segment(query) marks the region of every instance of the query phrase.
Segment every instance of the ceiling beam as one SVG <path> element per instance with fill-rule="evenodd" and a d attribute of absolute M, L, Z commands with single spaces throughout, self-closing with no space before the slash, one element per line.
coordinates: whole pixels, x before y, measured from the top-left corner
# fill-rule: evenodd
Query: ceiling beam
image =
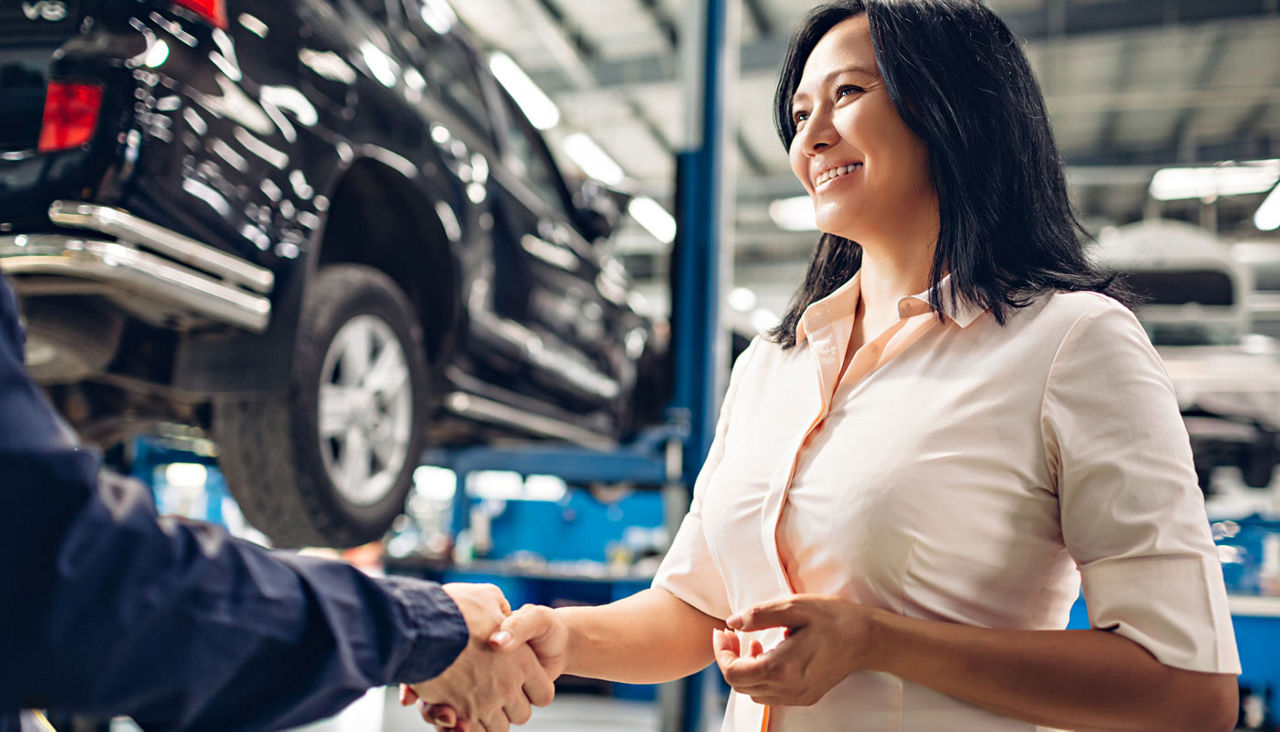
<path fill-rule="evenodd" d="M 1224 58 L 1230 46 L 1228 33 L 1219 32 L 1215 36 L 1205 59 L 1198 72 L 1192 86 L 1193 90 L 1200 91 L 1208 88 L 1221 67 Z M 1203 107 L 1192 103 L 1183 107 L 1176 119 L 1166 145 L 1172 147 L 1190 146 L 1191 142 L 1188 136 L 1196 114 Z"/>
<path fill-rule="evenodd" d="M 743 5 L 758 35 L 762 37 L 768 37 L 775 34 L 774 24 L 770 18 L 767 10 L 764 6 L 762 0 L 743 0 Z"/>
<path fill-rule="evenodd" d="M 1057 38 L 1201 23 L 1259 16 L 1276 16 L 1276 7 L 1272 0 L 1133 0 L 1102 0 L 1097 2 L 1066 2 L 1044 9 L 1006 13 L 1000 15 L 1018 37 L 1030 41 L 1051 37 Z"/>
<path fill-rule="evenodd" d="M 567 17 L 554 0 L 516 0 L 523 10 L 559 68 L 561 81 L 568 84 L 577 92 L 588 92 L 598 89 L 600 84 L 594 74 L 593 65 L 599 57 L 598 49 Z M 634 98 L 626 96 L 625 105 L 632 116 L 640 122 L 661 148 L 669 154 L 675 154 L 674 146 L 658 125 Z"/>
<path fill-rule="evenodd" d="M 1104 0 L 1086 4 L 1066 3 L 1060 19 L 1051 23 L 1051 14 L 1043 8 L 1037 10 L 1002 14 L 1004 19 L 1019 37 L 1033 44 L 1040 42 L 1058 42 L 1110 34 L 1130 36 L 1135 33 L 1163 31 L 1171 27 L 1212 23 L 1251 25 L 1260 18 L 1280 20 L 1270 0 Z M 602 87 L 677 83 L 677 71 L 664 53 L 621 59 L 603 59 L 592 62 L 593 75 Z M 782 34 L 772 34 L 742 45 L 740 59 L 740 76 L 776 75 L 790 39 Z M 530 75 L 549 95 L 573 89 L 558 73 L 542 71 Z"/>
<path fill-rule="evenodd" d="M 1280 101 L 1280 87 L 1270 86 L 1205 88 L 1203 89 L 1189 88 L 1175 89 L 1131 89 L 1115 92 L 1053 94 L 1046 97 L 1046 102 L 1051 111 L 1080 111 L 1183 108 L 1190 107 L 1201 109 L 1228 106 L 1251 106 L 1259 103 Z"/>
<path fill-rule="evenodd" d="M 1135 70 L 1136 41 L 1128 37 L 1121 46 L 1116 63 L 1112 83 L 1112 92 L 1118 96 L 1124 94 L 1132 84 Z M 1115 149 L 1115 142 L 1123 111 L 1120 106 L 1109 106 L 1103 113 L 1094 148 L 1103 151 Z M 1101 196 L 1105 195 L 1106 191 L 1096 188 L 1085 194 L 1084 209 L 1096 210 Z"/>
<path fill-rule="evenodd" d="M 652 18 L 673 53 L 678 52 L 680 45 L 680 31 L 675 22 L 657 0 L 637 0 Z M 741 158 L 755 175 L 762 174 L 766 169 L 763 163 L 748 143 L 740 125 L 735 123 L 734 140 Z M 631 108 L 638 114 L 642 113 L 638 102 L 631 101 Z M 651 127 L 651 132 L 661 135 L 656 126 L 646 120 Z M 670 141 L 666 141 L 666 148 L 671 151 L 673 147 Z"/>
<path fill-rule="evenodd" d="M 637 0 L 641 5 L 651 16 L 670 47 L 674 48 L 678 46 L 679 32 L 677 25 L 657 0 Z"/>
<path fill-rule="evenodd" d="M 1273 140 L 1265 136 L 1212 140 L 1199 140 L 1187 145 L 1177 144 L 1141 149 L 1116 150 L 1066 155 L 1067 167 L 1100 165 L 1115 166 L 1155 166 L 1159 167 L 1238 160 L 1266 159 L 1280 157 L 1280 140 Z"/>
<path fill-rule="evenodd" d="M 1126 39 L 1119 52 L 1112 81 L 1112 92 L 1109 99 L 1117 101 L 1126 98 L 1125 94 L 1131 91 L 1135 67 L 1136 43 L 1131 39 Z M 1106 104 L 1095 145 L 1098 150 L 1113 150 L 1123 108 L 1117 104 Z M 1080 108 L 1075 105 L 1064 105 L 1059 101 L 1057 106 L 1065 106 L 1074 110 Z"/>
<path fill-rule="evenodd" d="M 1241 139 L 1256 137 L 1260 134 L 1259 127 L 1266 117 L 1273 103 L 1272 101 L 1262 101 L 1253 106 L 1238 122 L 1235 129 L 1234 137 Z"/>
<path fill-rule="evenodd" d="M 767 167 L 760 157 L 754 150 L 749 143 L 740 126 L 735 132 L 736 144 L 741 158 L 751 173 L 755 176 L 760 176 L 765 175 L 768 171 Z"/>
<path fill-rule="evenodd" d="M 1265 120 L 1273 102 L 1269 101 L 1260 101 L 1250 108 L 1248 112 L 1244 114 L 1236 126 L 1233 136 L 1238 139 L 1243 139 L 1260 135 L 1260 126 Z M 1272 71 L 1272 86 L 1280 87 L 1280 67 Z"/>

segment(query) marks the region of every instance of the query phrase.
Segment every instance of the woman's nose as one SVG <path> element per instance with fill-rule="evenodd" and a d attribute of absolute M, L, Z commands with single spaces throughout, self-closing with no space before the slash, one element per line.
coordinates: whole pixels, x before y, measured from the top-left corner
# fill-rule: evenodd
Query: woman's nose
<path fill-rule="evenodd" d="M 807 154 L 815 154 L 834 144 L 834 130 L 824 116 L 815 114 L 809 118 L 797 137 L 803 151 Z"/>

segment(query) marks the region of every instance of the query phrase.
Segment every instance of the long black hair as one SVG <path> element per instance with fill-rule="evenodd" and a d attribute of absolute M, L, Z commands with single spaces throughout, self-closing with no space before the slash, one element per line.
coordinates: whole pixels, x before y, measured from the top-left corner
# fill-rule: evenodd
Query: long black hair
<path fill-rule="evenodd" d="M 939 199 L 940 229 L 930 276 L 932 308 L 941 316 L 941 280 L 948 272 L 952 305 L 958 297 L 989 310 L 1000 325 L 1006 322 L 1009 308 L 1025 307 L 1040 293 L 1053 290 L 1104 292 L 1128 304 L 1129 292 L 1087 260 L 1081 241 L 1089 236 L 1070 207 L 1064 174 L 1039 87 L 1023 51 L 1004 22 L 977 0 L 844 0 L 815 7 L 795 32 L 784 61 L 775 96 L 775 127 L 788 150 L 797 132 L 791 105 L 806 62 L 819 40 L 838 23 L 864 13 L 868 18 L 876 62 L 898 114 L 927 147 L 931 179 Z M 832 234 L 821 236 L 803 283 L 782 320 L 768 335 L 786 349 L 795 346 L 795 330 L 806 308 L 844 283 L 860 268 L 862 249 L 857 243 Z"/>

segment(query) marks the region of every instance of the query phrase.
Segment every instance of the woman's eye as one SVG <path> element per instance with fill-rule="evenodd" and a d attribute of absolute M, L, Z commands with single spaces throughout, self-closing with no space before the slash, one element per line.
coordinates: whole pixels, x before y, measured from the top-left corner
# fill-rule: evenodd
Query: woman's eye
<path fill-rule="evenodd" d="M 798 110 L 793 113 L 793 121 L 796 123 L 806 120 L 809 116 L 809 112 L 804 110 Z"/>
<path fill-rule="evenodd" d="M 865 90 L 855 85 L 843 85 L 837 88 L 836 95 L 837 98 L 842 98 L 850 94 L 862 93 Z"/>

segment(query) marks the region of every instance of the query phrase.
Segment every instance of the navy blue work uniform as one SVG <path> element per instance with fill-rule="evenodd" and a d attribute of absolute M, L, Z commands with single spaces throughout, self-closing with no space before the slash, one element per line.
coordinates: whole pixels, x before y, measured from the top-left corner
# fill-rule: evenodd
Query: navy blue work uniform
<path fill-rule="evenodd" d="M 93 717 L 128 714 L 146 730 L 269 730 L 301 724 L 336 713 L 372 686 L 428 680 L 447 668 L 467 644 L 467 629 L 459 610 L 438 585 L 405 578 L 374 579 L 347 565 L 267 550 L 229 537 L 219 526 L 156 516 L 148 491 L 134 482 L 100 477 L 97 454 L 79 447 L 25 371 L 16 299 L 6 279 L 0 274 L 0 732 L 18 729 L 20 708 L 41 708 Z"/>

